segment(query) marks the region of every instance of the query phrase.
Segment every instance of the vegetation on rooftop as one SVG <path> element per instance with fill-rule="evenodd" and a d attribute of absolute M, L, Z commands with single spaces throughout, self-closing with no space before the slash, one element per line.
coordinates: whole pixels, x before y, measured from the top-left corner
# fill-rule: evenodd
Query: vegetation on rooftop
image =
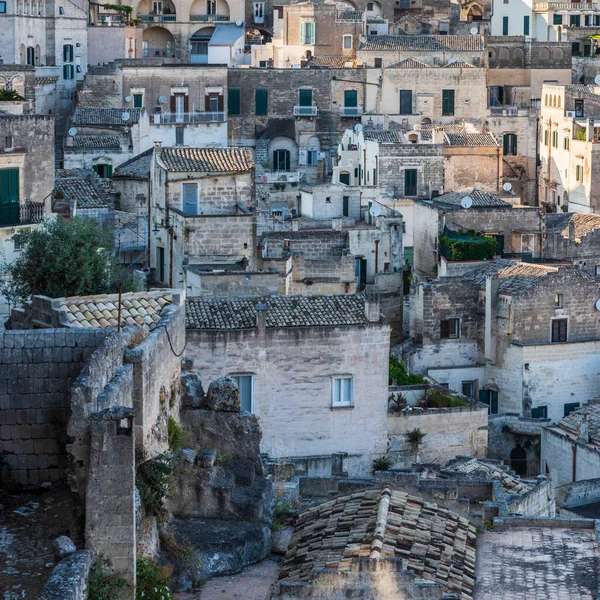
<path fill-rule="evenodd" d="M 0 92 L 0 102 L 23 101 L 25 100 L 17 91 L 10 89 L 2 89 Z"/>
<path fill-rule="evenodd" d="M 88 600 L 125 600 L 131 596 L 131 589 L 127 581 L 119 574 L 113 574 L 109 572 L 109 560 L 103 555 L 99 555 L 93 563 L 90 569 L 88 581 Z"/>
<path fill-rule="evenodd" d="M 114 240 L 112 232 L 91 219 L 74 218 L 68 219 L 48 219 L 40 226 L 18 231 L 12 238 L 14 243 L 22 248 L 18 258 L 9 264 L 5 261 L 0 267 L 5 276 L 0 282 L 0 292 L 11 304 L 15 304 L 33 295 L 42 295 L 54 298 L 110 293 L 118 292 L 120 282 L 123 292 L 134 291 L 133 277 L 129 271 L 123 271 L 114 258 Z"/>
<path fill-rule="evenodd" d="M 426 434 L 422 432 L 418 427 L 414 429 L 409 431 L 405 434 L 407 442 L 411 450 L 416 453 L 418 452 L 424 438 Z"/>
<path fill-rule="evenodd" d="M 443 234 L 439 240 L 441 254 L 449 261 L 459 261 L 482 260 L 491 259 L 498 251 L 498 243 L 496 238 L 482 235 L 470 230 L 469 232 L 453 235 Z"/>
<path fill-rule="evenodd" d="M 392 465 L 391 460 L 387 456 L 383 455 L 382 456 L 375 458 L 372 463 L 372 473 L 374 474 L 379 471 L 389 471 Z"/>
<path fill-rule="evenodd" d="M 154 458 L 139 465 L 136 474 L 136 485 L 145 509 L 150 514 L 154 515 L 161 524 L 165 522 L 168 515 L 166 510 L 165 503 L 174 482 L 174 458 L 171 452 L 166 452 L 158 455 Z"/>
<path fill-rule="evenodd" d="M 395 356 L 391 355 L 389 361 L 389 381 L 390 385 L 398 385 L 398 386 L 423 384 L 425 382 L 422 375 L 414 374 L 408 374 L 405 365 Z"/>
<path fill-rule="evenodd" d="M 148 558 L 142 557 L 137 559 L 136 564 L 136 591 L 135 600 L 172 600 L 172 595 L 168 585 L 170 578 L 165 572 L 164 568 Z"/>
<path fill-rule="evenodd" d="M 430 388 L 427 392 L 425 400 L 420 403 L 421 406 L 425 408 L 449 408 L 467 406 L 470 404 L 469 399 L 463 396 L 454 395 L 445 389 L 437 388 Z"/>

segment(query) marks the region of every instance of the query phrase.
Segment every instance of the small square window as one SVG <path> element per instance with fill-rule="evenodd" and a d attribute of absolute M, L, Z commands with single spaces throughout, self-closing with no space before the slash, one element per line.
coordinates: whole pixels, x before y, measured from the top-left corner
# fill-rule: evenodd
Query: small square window
<path fill-rule="evenodd" d="M 330 204 L 331 202 L 331 197 L 326 197 L 325 202 Z"/>
<path fill-rule="evenodd" d="M 0 1 L 0 14 L 5 14 L 6 12 L 6 2 L 4 1 Z"/>
<path fill-rule="evenodd" d="M 458 339 L 460 336 L 460 319 L 456 318 L 450 318 L 452 319 L 443 320 L 441 321 L 440 336 L 443 339 Z"/>
<path fill-rule="evenodd" d="M 563 295 L 561 294 L 555 294 L 554 300 L 554 304 L 555 308 L 563 308 Z"/>
<path fill-rule="evenodd" d="M 382 58 L 376 58 L 378 57 L 374 58 L 374 68 L 382 68 Z"/>
<path fill-rule="evenodd" d="M 65 13 L 64 9 L 61 5 L 61 7 L 59 7 L 59 13 L 60 15 L 64 15 Z"/>
<path fill-rule="evenodd" d="M 13 137 L 11 136 L 6 136 L 5 139 L 5 150 L 9 150 L 13 149 Z"/>
<path fill-rule="evenodd" d="M 337 376 L 332 378 L 332 408 L 347 407 L 354 407 L 354 398 L 353 394 L 354 390 L 353 380 L 353 376 Z"/>

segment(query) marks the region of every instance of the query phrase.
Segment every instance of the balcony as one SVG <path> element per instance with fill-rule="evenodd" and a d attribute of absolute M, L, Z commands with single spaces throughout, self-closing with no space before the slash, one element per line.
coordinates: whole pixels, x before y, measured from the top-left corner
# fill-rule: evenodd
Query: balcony
<path fill-rule="evenodd" d="M 551 0 L 544 2 L 535 2 L 533 5 L 533 12 L 546 12 L 549 10 L 557 11 L 558 10 L 594 10 L 598 7 L 595 2 L 555 2 Z"/>
<path fill-rule="evenodd" d="M 293 112 L 294 116 L 305 117 L 315 117 L 318 113 L 318 107 L 313 105 L 314 106 L 299 106 L 295 105 Z"/>
<path fill-rule="evenodd" d="M 158 15 L 139 15 L 139 17 L 143 23 L 164 22 L 176 22 L 177 18 L 175 14 L 162 14 Z"/>
<path fill-rule="evenodd" d="M 263 175 L 263 183 L 299 183 L 301 180 L 301 173 L 296 171 L 265 171 Z"/>
<path fill-rule="evenodd" d="M 42 222 L 45 216 L 44 203 L 38 203 L 28 202 L 21 204 L 16 202 L 9 204 L 4 204 L 0 205 L 0 226 L 9 226 L 35 224 Z"/>
<path fill-rule="evenodd" d="M 340 111 L 341 117 L 352 118 L 360 117 L 363 111 L 361 107 L 357 107 L 341 106 Z"/>
<path fill-rule="evenodd" d="M 230 15 L 216 14 L 214 15 L 190 15 L 190 22 L 230 22 Z"/>
<path fill-rule="evenodd" d="M 188 124 L 213 123 L 224 123 L 226 120 L 226 116 L 224 112 L 196 112 L 192 113 L 158 113 L 153 116 L 155 125 Z"/>

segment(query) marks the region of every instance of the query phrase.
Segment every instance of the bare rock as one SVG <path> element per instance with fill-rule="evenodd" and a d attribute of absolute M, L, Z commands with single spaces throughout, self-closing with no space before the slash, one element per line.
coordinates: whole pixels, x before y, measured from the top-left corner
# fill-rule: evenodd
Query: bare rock
<path fill-rule="evenodd" d="M 200 450 L 197 455 L 196 460 L 196 465 L 201 468 L 212 468 L 216 460 L 217 456 L 216 450 Z"/>
<path fill-rule="evenodd" d="M 211 382 L 208 392 L 201 405 L 204 409 L 222 412 L 230 412 L 239 413 L 241 409 L 241 405 L 239 395 L 239 391 L 237 383 L 234 379 L 228 376 L 223 376 Z"/>
<path fill-rule="evenodd" d="M 38 597 L 38 600 L 63 600 L 81 598 L 86 597 L 86 591 L 89 571 L 92 561 L 92 556 L 90 550 L 82 550 L 70 555 L 58 563 L 52 572 L 42 591 Z"/>
<path fill-rule="evenodd" d="M 189 371 L 181 372 L 181 402 L 183 407 L 194 408 L 198 408 L 200 407 L 205 396 L 200 377 L 198 373 Z"/>
<path fill-rule="evenodd" d="M 294 529 L 292 526 L 285 526 L 277 531 L 272 531 L 272 542 L 271 553 L 276 554 L 285 555 L 286 553 L 292 538 Z"/>
<path fill-rule="evenodd" d="M 59 561 L 76 552 L 76 548 L 74 544 L 70 538 L 66 536 L 60 536 L 54 541 L 53 546 L 54 551 L 56 560 Z"/>

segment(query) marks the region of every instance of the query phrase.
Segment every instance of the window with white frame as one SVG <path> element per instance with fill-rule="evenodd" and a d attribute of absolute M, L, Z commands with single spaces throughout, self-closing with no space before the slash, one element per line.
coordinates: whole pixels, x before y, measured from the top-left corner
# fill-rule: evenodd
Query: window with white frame
<path fill-rule="evenodd" d="M 252 413 L 254 412 L 254 375 L 247 373 L 242 373 L 238 374 L 230 374 L 230 377 L 236 381 L 238 385 L 240 398 L 241 408 L 242 411 Z"/>
<path fill-rule="evenodd" d="M 344 35 L 343 38 L 343 48 L 346 49 L 352 49 L 353 45 L 353 36 L 351 35 Z"/>
<path fill-rule="evenodd" d="M 354 406 L 354 379 L 352 375 L 332 376 L 332 408 L 341 407 L 350 407 Z"/>

